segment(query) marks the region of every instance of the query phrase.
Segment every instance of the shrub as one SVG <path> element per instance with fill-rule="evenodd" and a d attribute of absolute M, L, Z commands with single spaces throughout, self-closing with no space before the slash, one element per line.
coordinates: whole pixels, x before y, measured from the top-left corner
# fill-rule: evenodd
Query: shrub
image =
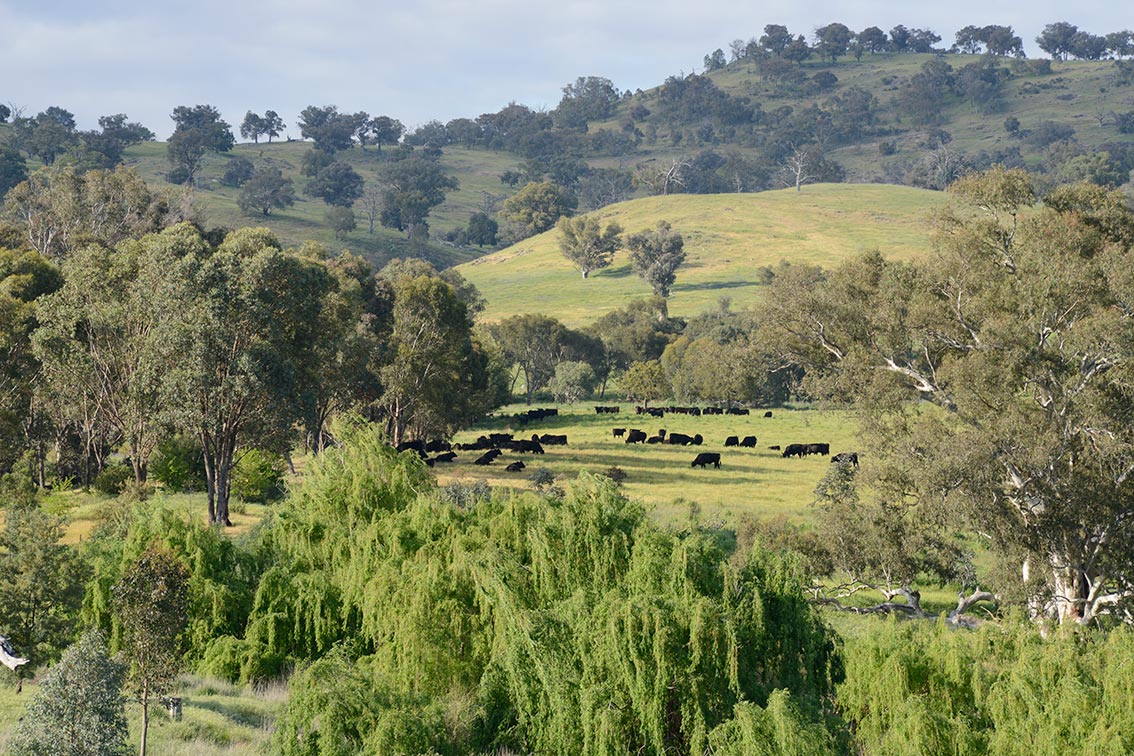
<path fill-rule="evenodd" d="M 279 455 L 253 448 L 243 454 L 235 466 L 232 475 L 232 489 L 234 494 L 244 502 L 262 504 L 281 498 L 284 493 L 283 479 L 284 461 Z"/>
<path fill-rule="evenodd" d="M 149 463 L 149 475 L 155 480 L 163 484 L 167 490 L 176 492 L 187 491 L 205 491 L 205 473 L 203 456 L 199 443 L 185 436 L 174 436 L 159 443 Z"/>
<path fill-rule="evenodd" d="M 94 487 L 98 492 L 114 496 L 119 495 L 124 489 L 128 481 L 135 477 L 132 467 L 124 462 L 108 464 L 97 476 L 94 482 Z"/>

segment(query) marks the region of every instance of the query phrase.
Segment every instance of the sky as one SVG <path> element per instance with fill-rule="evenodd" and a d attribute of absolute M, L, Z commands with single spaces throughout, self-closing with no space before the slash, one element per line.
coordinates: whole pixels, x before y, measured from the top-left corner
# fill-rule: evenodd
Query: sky
<path fill-rule="evenodd" d="M 409 127 L 496 111 L 513 101 L 538 109 L 555 108 L 564 86 L 580 76 L 604 76 L 621 90 L 649 89 L 675 74 L 702 71 L 704 56 L 738 38 L 760 37 L 765 24 L 781 24 L 811 40 L 814 28 L 838 21 L 857 31 L 872 25 L 887 30 L 898 24 L 934 30 L 948 47 L 958 29 L 968 25 L 1009 24 L 1023 40 L 1029 57 L 1042 55 L 1033 41 L 1045 24 L 1064 20 L 1097 35 L 1130 27 L 1134 21 L 1125 2 L 1085 0 L 1069 7 L 1065 0 L 957 0 L 919 5 L 879 0 L 766 0 L 758 3 L 733 0 L 403 0 L 227 0 L 196 0 L 192 2 L 106 0 L 0 0 L 0 102 L 18 105 L 29 116 L 55 104 L 74 113 L 80 128 L 95 128 L 98 116 L 123 113 L 165 139 L 173 128 L 169 115 L 177 105 L 213 104 L 236 132 L 246 112 L 276 111 L 288 125 L 287 133 L 298 139 L 296 116 L 307 105 L 337 105 L 341 111 L 393 116 Z"/>

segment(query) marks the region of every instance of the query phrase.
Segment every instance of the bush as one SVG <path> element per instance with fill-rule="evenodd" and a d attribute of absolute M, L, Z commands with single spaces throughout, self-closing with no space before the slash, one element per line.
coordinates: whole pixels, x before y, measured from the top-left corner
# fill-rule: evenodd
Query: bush
<path fill-rule="evenodd" d="M 223 176 L 222 181 L 225 185 L 233 187 L 240 187 L 252 177 L 254 173 L 254 167 L 252 161 L 245 157 L 239 156 L 232 158 L 229 163 Z"/>
<path fill-rule="evenodd" d="M 94 482 L 94 487 L 98 492 L 109 495 L 116 496 L 122 493 L 128 481 L 134 478 L 134 473 L 132 467 L 124 462 L 108 464 L 97 476 Z"/>
<path fill-rule="evenodd" d="M 283 477 L 284 463 L 282 456 L 257 449 L 252 449 L 243 454 L 236 464 L 232 473 L 232 491 L 241 500 L 248 503 L 264 504 L 282 497 L 284 493 Z"/>
<path fill-rule="evenodd" d="M 164 485 L 167 490 L 175 492 L 205 490 L 205 472 L 203 455 L 199 444 L 194 440 L 181 436 L 175 436 L 160 442 L 151 458 L 148 469 L 150 477 Z"/>

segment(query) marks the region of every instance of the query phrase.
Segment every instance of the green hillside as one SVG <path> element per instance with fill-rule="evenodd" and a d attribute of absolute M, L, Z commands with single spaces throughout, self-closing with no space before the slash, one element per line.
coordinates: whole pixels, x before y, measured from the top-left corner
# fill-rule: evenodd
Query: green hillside
<path fill-rule="evenodd" d="M 660 220 L 666 220 L 684 236 L 687 261 L 680 270 L 669 302 L 672 315 L 688 316 L 711 307 L 722 296 L 730 297 L 735 307 L 744 307 L 760 298 L 761 269 L 783 261 L 829 265 L 851 255 L 877 248 L 887 256 L 913 256 L 929 249 L 928 215 L 948 202 L 944 193 L 887 185 L 824 184 L 803 187 L 803 191 L 783 190 L 752 194 L 659 196 L 634 200 L 604 208 L 597 213 L 605 222 L 616 221 L 629 233 L 651 228 Z M 516 313 L 541 312 L 553 315 L 568 324 L 579 326 L 650 292 L 650 287 L 633 274 L 625 251 L 617 254 L 613 265 L 583 280 L 558 250 L 558 232 L 553 230 L 458 267 L 459 271 L 479 288 L 489 302 L 484 317 L 490 321 Z"/>

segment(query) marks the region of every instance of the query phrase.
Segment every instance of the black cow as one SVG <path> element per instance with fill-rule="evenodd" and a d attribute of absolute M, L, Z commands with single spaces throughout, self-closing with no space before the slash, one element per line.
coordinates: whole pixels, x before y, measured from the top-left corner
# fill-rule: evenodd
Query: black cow
<path fill-rule="evenodd" d="M 624 437 L 626 433 L 626 428 L 616 428 L 612 430 L 613 437 L 618 438 Z"/>
<path fill-rule="evenodd" d="M 647 436 L 645 432 L 637 429 L 631 429 L 626 439 L 625 443 L 629 444 L 638 443 L 645 443 L 647 440 Z"/>
<path fill-rule="evenodd" d="M 795 444 L 790 444 L 783 450 L 782 455 L 783 458 L 787 458 L 792 456 L 796 456 L 802 458 L 808 454 L 808 445 L 804 444 L 794 443 Z"/>
<path fill-rule="evenodd" d="M 666 443 L 676 445 L 692 445 L 694 441 L 693 437 L 682 433 L 671 433 L 666 439 Z"/>
<path fill-rule="evenodd" d="M 781 450 L 781 446 L 779 445 L 775 445 L 771 446 L 768 446 L 769 450 Z"/>
<path fill-rule="evenodd" d="M 694 461 L 691 463 L 691 467 L 695 467 L 699 466 L 703 469 L 705 469 L 706 465 L 711 464 L 718 469 L 720 468 L 720 454 L 711 452 L 703 452 L 698 454 Z"/>
<path fill-rule="evenodd" d="M 519 472 L 525 468 L 524 462 L 520 461 L 514 461 L 506 466 L 505 470 L 508 472 Z"/>
<path fill-rule="evenodd" d="M 764 413 L 764 418 L 769 418 L 773 417 L 773 413 L 769 410 Z"/>
<path fill-rule="evenodd" d="M 558 435 L 544 434 L 537 439 L 544 445 L 567 445 L 567 434 Z M 535 440 L 535 436 L 533 434 L 533 440 Z"/>
<path fill-rule="evenodd" d="M 725 447 L 731 447 L 739 445 L 739 437 L 734 435 L 727 437 L 724 443 Z"/>
<path fill-rule="evenodd" d="M 703 438 L 701 434 L 695 434 L 692 441 L 693 445 L 698 445 L 698 446 L 703 444 Z"/>
<path fill-rule="evenodd" d="M 828 455 L 830 447 L 829 443 L 812 443 L 807 445 L 807 454 L 813 454 Z"/>
<path fill-rule="evenodd" d="M 426 459 L 426 445 L 424 441 L 420 440 L 415 440 L 411 441 L 402 441 L 395 447 L 398 452 L 401 452 L 411 450 L 415 451 L 423 460 Z"/>
<path fill-rule="evenodd" d="M 530 452 L 536 454 L 545 454 L 544 450 L 538 440 L 526 440 L 522 439 L 513 443 L 516 443 L 516 451 L 523 453 Z"/>
<path fill-rule="evenodd" d="M 476 459 L 473 464 L 479 465 L 486 466 L 491 464 L 496 457 L 497 456 L 492 454 L 492 449 Z"/>
<path fill-rule="evenodd" d="M 650 437 L 646 440 L 646 443 L 651 444 L 664 443 L 666 436 L 666 429 L 660 429 L 657 435 Z"/>
<path fill-rule="evenodd" d="M 852 464 L 856 469 L 859 465 L 858 455 L 857 452 L 841 452 L 831 456 L 830 462 L 842 464 L 847 463 Z"/>
<path fill-rule="evenodd" d="M 449 442 L 442 440 L 431 440 L 425 443 L 425 451 L 429 453 L 446 452 L 451 451 L 452 447 Z"/>
<path fill-rule="evenodd" d="M 433 458 L 433 462 L 453 462 L 457 456 L 455 452 L 448 451 L 443 453 L 442 453 Z"/>
<path fill-rule="evenodd" d="M 757 445 L 757 437 L 753 436 L 745 436 L 740 442 L 739 446 L 746 448 L 755 448 Z"/>

